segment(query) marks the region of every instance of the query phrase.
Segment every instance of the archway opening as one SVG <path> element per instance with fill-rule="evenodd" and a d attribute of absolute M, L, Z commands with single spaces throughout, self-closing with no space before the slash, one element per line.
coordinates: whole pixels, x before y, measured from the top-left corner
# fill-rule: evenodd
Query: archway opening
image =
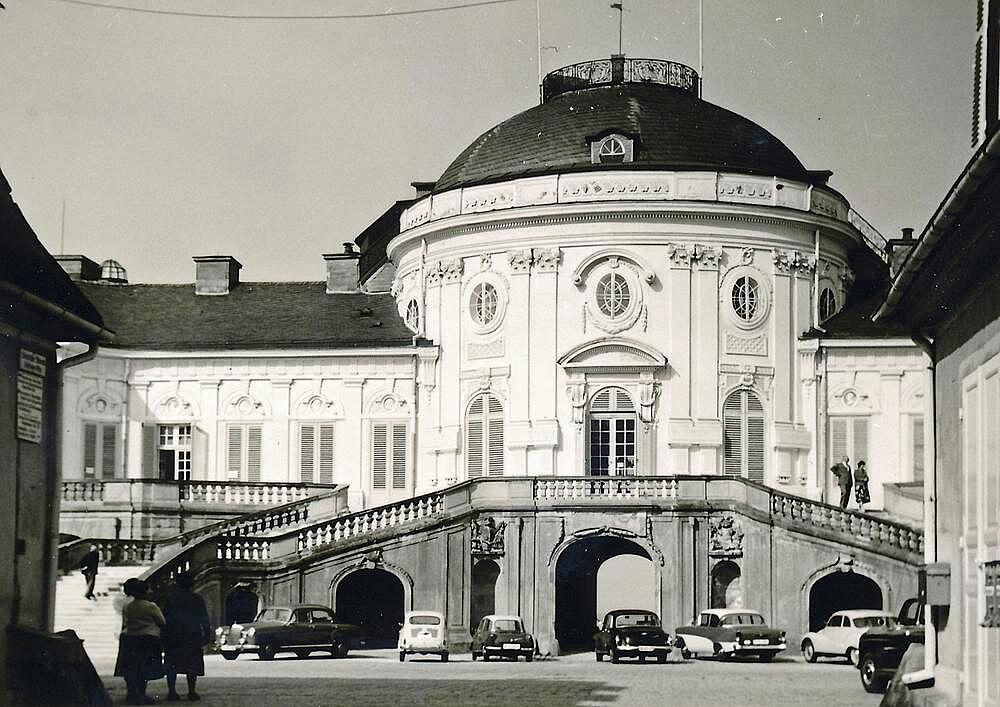
<path fill-rule="evenodd" d="M 711 570 L 711 590 L 710 595 L 711 608 L 743 608 L 742 580 L 740 567 L 735 562 L 728 560 L 719 561 Z"/>
<path fill-rule="evenodd" d="M 383 569 L 361 569 L 350 573 L 338 584 L 335 600 L 336 615 L 339 621 L 361 626 L 366 647 L 377 648 L 395 647 L 399 628 L 404 616 L 404 588 L 402 582 L 393 574 Z"/>
<path fill-rule="evenodd" d="M 496 609 L 495 605 L 496 585 L 501 571 L 499 566 L 494 560 L 482 559 L 475 564 L 472 570 L 472 586 L 470 628 L 471 634 L 484 616 L 495 613 Z"/>
<path fill-rule="evenodd" d="M 833 572 L 816 581 L 811 588 L 809 596 L 809 631 L 816 631 L 822 628 L 834 612 L 849 609 L 882 609 L 884 604 L 882 592 L 877 583 L 866 576 L 852 572 Z"/>
<path fill-rule="evenodd" d="M 604 612 L 618 608 L 646 608 L 659 612 L 656 597 L 656 574 L 650 557 L 646 550 L 630 539 L 608 536 L 596 536 L 576 541 L 562 552 L 556 566 L 555 593 L 555 633 L 562 653 L 593 649 L 593 636 Z M 616 573 L 615 568 L 622 569 L 624 562 L 635 575 Z M 610 565 L 606 571 L 601 571 L 604 564 L 621 557 L 620 561 Z"/>
<path fill-rule="evenodd" d="M 248 583 L 239 583 L 225 596 L 225 624 L 252 622 L 258 613 L 259 607 L 259 598 Z"/>

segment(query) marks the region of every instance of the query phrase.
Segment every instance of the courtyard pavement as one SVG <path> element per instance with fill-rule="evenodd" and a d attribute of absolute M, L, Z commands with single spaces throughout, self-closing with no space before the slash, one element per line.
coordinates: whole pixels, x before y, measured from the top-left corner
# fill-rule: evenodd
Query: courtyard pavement
<path fill-rule="evenodd" d="M 229 662 L 216 655 L 206 656 L 206 677 L 199 679 L 198 690 L 205 705 L 284 707 L 334 705 L 385 707 L 397 705 L 474 705 L 478 707 L 505 705 L 559 707 L 607 707 L 613 705 L 758 705 L 770 707 L 782 705 L 817 705 L 825 707 L 875 707 L 881 697 L 863 692 L 856 669 L 843 662 L 821 662 L 809 666 L 797 655 L 780 656 L 770 664 L 676 659 L 666 665 L 596 662 L 592 653 L 526 662 L 472 662 L 469 655 L 455 655 L 447 664 L 434 657 L 411 657 L 401 665 L 394 650 L 360 650 L 341 660 L 318 653 L 304 659 L 283 655 L 267 663 L 250 654 Z M 125 703 L 123 680 L 109 676 L 108 666 L 98 666 L 116 705 Z M 165 681 L 151 682 L 148 693 L 165 703 Z M 187 687 L 182 676 L 177 683 L 183 698 Z"/>

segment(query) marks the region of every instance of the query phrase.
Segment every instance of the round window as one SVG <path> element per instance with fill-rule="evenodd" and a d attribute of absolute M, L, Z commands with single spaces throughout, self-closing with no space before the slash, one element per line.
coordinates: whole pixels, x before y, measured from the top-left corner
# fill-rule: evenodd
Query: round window
<path fill-rule="evenodd" d="M 408 328 L 415 332 L 419 331 L 420 325 L 419 305 L 415 299 L 411 299 L 407 305 L 405 315 L 405 322 Z"/>
<path fill-rule="evenodd" d="M 732 291 L 732 302 L 733 310 L 740 319 L 746 322 L 752 321 L 757 314 L 760 303 L 760 295 L 759 286 L 756 280 L 748 276 L 741 276 L 735 281 Z"/>
<path fill-rule="evenodd" d="M 820 294 L 819 305 L 819 312 L 821 321 L 825 320 L 831 317 L 836 313 L 837 307 L 836 297 L 832 289 L 828 288 L 824 288 Z"/>
<path fill-rule="evenodd" d="M 602 276 L 598 282 L 596 290 L 596 299 L 597 305 L 602 314 L 611 319 L 621 318 L 628 311 L 631 300 L 631 294 L 628 283 L 625 278 L 613 271 Z"/>
<path fill-rule="evenodd" d="M 497 316 L 499 301 L 498 294 L 494 286 L 488 282 L 482 282 L 474 287 L 470 301 L 470 313 L 474 322 L 483 327 L 488 326 L 493 323 Z"/>

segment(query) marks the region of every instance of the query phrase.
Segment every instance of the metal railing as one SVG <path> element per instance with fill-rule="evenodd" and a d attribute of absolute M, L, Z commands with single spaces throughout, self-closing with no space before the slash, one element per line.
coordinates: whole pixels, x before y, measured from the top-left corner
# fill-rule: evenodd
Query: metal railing
<path fill-rule="evenodd" d="M 697 95 L 699 90 L 699 74 L 691 67 L 678 62 L 655 59 L 631 58 L 612 58 L 581 62 L 560 68 L 547 74 L 542 81 L 543 100 L 547 100 L 566 92 L 590 87 L 608 85 L 616 83 L 643 83 L 663 85 L 685 90 Z"/>

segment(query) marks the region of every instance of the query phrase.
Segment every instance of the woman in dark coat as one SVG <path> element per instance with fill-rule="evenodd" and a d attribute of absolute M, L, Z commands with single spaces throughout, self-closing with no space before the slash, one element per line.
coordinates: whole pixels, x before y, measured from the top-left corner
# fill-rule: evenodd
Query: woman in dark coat
<path fill-rule="evenodd" d="M 186 674 L 189 700 L 195 701 L 201 698 L 196 691 L 197 676 L 204 675 L 203 647 L 212 636 L 206 606 L 202 597 L 193 591 L 193 578 L 187 574 L 179 574 L 176 578 L 176 590 L 163 602 L 163 610 L 166 620 L 163 636 L 166 675 L 168 690 L 167 700 L 179 700 L 176 690 L 177 674 Z"/>
<path fill-rule="evenodd" d="M 855 491 L 855 497 L 861 512 L 865 512 L 865 505 L 870 503 L 869 478 L 865 461 L 859 461 L 854 475 Z"/>
<path fill-rule="evenodd" d="M 163 677 L 161 631 L 165 623 L 164 617 L 157 605 L 146 599 L 147 583 L 133 577 L 124 583 L 123 592 L 134 599 L 123 607 L 122 631 L 119 642 L 119 650 L 114 675 L 125 678 L 128 704 L 153 704 L 154 700 L 146 694 L 147 681 Z"/>

